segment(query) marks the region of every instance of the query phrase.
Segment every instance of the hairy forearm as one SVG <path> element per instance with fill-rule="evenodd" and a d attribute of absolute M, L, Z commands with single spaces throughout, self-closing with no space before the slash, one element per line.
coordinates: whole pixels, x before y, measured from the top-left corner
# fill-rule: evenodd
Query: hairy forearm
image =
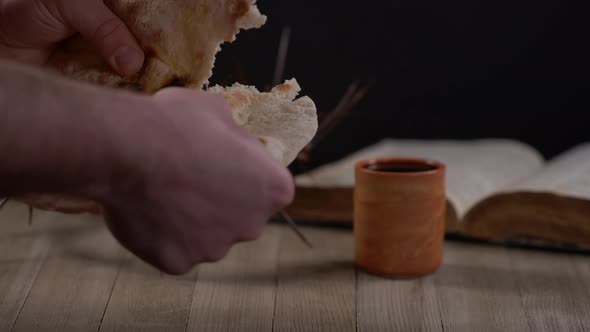
<path fill-rule="evenodd" d="M 5 62 L 0 62 L 0 197 L 36 192 L 88 195 L 92 191 L 100 190 L 109 183 L 119 170 L 124 169 L 127 156 L 118 142 L 123 140 L 125 121 L 119 121 L 116 114 L 136 103 L 141 107 L 142 98 L 60 79 L 47 73 Z"/>

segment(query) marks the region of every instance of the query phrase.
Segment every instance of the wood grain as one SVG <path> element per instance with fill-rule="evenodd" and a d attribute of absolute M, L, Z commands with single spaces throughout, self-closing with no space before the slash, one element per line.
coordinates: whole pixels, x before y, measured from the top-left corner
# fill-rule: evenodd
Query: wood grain
<path fill-rule="evenodd" d="M 195 288 L 188 329 L 190 331 L 271 331 L 275 301 L 277 257 L 282 226 L 269 225 L 260 239 L 255 242 L 240 244 L 233 248 L 225 259 L 218 263 L 201 265 L 199 269 L 198 280 Z"/>
<path fill-rule="evenodd" d="M 514 278 L 508 253 L 505 248 L 472 244 L 447 242 L 444 264 L 434 277 L 437 296 L 444 330 L 449 331 L 530 331 L 527 323 L 525 310 L 518 291 L 518 285 Z"/>
<path fill-rule="evenodd" d="M 189 314 L 196 274 L 196 270 L 184 276 L 171 276 L 163 274 L 154 268 L 128 254 L 128 259 L 122 267 L 109 300 L 99 331 L 185 331 L 187 321 Z"/>
<path fill-rule="evenodd" d="M 422 278 L 402 279 L 392 279 L 375 276 L 359 271 L 357 295 L 358 301 L 357 309 L 358 331 L 442 331 L 441 318 L 436 296 L 437 294 L 432 276 Z M 395 319 L 386 319 L 386 317 L 395 317 Z"/>
<path fill-rule="evenodd" d="M 517 249 L 463 242 L 446 242 L 444 264 L 436 274 L 422 278 L 396 280 L 373 276 L 356 270 L 353 263 L 353 236 L 350 230 L 310 227 L 301 228 L 315 246 L 309 250 L 286 226 L 271 224 L 258 241 L 237 245 L 222 262 L 201 265 L 188 275 L 177 277 L 165 276 L 127 253 L 115 242 L 100 220 L 85 216 L 66 216 L 36 211 L 33 227 L 26 224 L 27 209 L 11 204 L 0 212 L 0 331 L 286 331 L 557 331 L 590 331 L 590 260 L 589 256 Z"/>
<path fill-rule="evenodd" d="M 46 224 L 43 216 L 37 216 L 36 221 L 33 227 L 29 227 L 27 221 L 27 209 L 23 204 L 7 203 L 0 212 L 0 331 L 9 331 L 16 320 L 49 250 L 50 244 L 42 230 Z"/>
<path fill-rule="evenodd" d="M 575 256 L 571 256 L 569 257 L 574 265 L 575 270 L 577 273 L 577 282 L 573 285 L 579 285 L 580 288 L 576 287 L 577 297 L 583 297 L 583 301 L 587 304 L 587 299 L 590 298 L 590 257 L 587 255 L 577 255 Z M 582 329 L 586 331 L 590 331 L 590 314 L 587 312 L 579 317 L 578 318 Z"/>
<path fill-rule="evenodd" d="M 308 248 L 289 230 L 283 229 L 279 258 L 276 302 L 273 329 L 277 331 L 350 331 L 356 329 L 355 308 L 355 269 L 353 263 L 353 239 L 350 231 L 313 228 L 302 228 L 314 246 L 313 250 Z"/>
<path fill-rule="evenodd" d="M 573 256 L 570 256 L 572 260 L 580 282 L 582 287 L 585 292 L 581 292 L 590 298 L 590 256 L 586 255 L 577 255 Z M 586 317 L 590 320 L 590 315 Z"/>
<path fill-rule="evenodd" d="M 119 269 L 122 250 L 98 219 L 90 216 L 62 216 L 53 222 L 71 225 L 46 234 L 52 245 L 51 252 L 42 267 L 13 328 L 14 331 L 97 331 L 109 299 L 113 285 Z"/>
<path fill-rule="evenodd" d="M 526 311 L 526 316 L 532 331 L 587 331 L 590 327 L 590 321 L 589 317 L 590 309 L 589 293 L 586 287 L 587 279 L 583 279 L 571 256 L 566 254 L 516 250 L 512 250 L 509 256 L 515 273 L 512 277 L 516 280 L 522 301 Z"/>

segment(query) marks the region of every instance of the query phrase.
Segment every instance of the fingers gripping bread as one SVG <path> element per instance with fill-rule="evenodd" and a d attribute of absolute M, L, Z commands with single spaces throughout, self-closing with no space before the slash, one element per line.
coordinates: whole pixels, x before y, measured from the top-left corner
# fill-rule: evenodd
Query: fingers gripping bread
<path fill-rule="evenodd" d="M 49 67 L 70 78 L 109 87 L 131 89 L 138 92 L 150 94 L 169 86 L 183 86 L 201 90 L 212 74 L 216 54 L 223 42 L 233 42 L 241 29 L 258 28 L 265 23 L 266 17 L 260 13 L 253 0 L 171 0 L 167 1 L 143 0 L 106 0 L 106 4 L 125 22 L 146 53 L 144 68 L 134 77 L 121 77 L 110 68 L 91 47 L 90 43 L 78 36 L 71 38 L 55 51 L 48 63 Z M 206 91 L 221 95 L 230 105 L 235 123 L 259 139 L 273 158 L 286 167 L 315 135 L 318 126 L 315 103 L 308 97 L 296 98 L 301 89 L 296 80 L 292 79 L 273 88 L 271 92 L 259 92 L 256 88 L 237 84 L 226 88 L 218 86 L 211 87 Z M 31 194 L 18 199 L 37 208 L 71 213 L 100 212 L 100 207 L 96 203 L 82 198 L 59 194 Z"/>

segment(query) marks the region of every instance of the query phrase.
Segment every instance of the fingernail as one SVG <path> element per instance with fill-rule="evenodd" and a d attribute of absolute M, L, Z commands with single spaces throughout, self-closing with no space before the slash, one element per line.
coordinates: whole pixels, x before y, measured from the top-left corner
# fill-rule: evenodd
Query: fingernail
<path fill-rule="evenodd" d="M 141 68 L 143 64 L 143 54 L 137 50 L 133 48 L 127 46 L 123 46 L 116 51 L 113 55 L 112 60 L 113 65 L 118 72 L 120 74 L 124 76 L 131 76 L 137 73 Z"/>

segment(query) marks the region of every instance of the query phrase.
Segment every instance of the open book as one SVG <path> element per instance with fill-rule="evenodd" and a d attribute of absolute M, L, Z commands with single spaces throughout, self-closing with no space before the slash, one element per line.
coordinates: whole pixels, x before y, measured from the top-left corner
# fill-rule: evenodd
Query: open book
<path fill-rule="evenodd" d="M 513 140 L 488 139 L 472 141 L 440 141 L 386 140 L 357 152 L 341 160 L 296 177 L 297 191 L 295 202 L 288 208 L 288 212 L 297 219 L 316 222 L 351 223 L 353 206 L 352 199 L 354 183 L 354 165 L 358 160 L 377 157 L 417 157 L 434 159 L 447 164 L 447 208 L 446 229 L 448 233 L 501 242 L 517 242 L 535 245 L 590 249 L 590 144 L 580 145 L 547 162 L 531 147 Z"/>

